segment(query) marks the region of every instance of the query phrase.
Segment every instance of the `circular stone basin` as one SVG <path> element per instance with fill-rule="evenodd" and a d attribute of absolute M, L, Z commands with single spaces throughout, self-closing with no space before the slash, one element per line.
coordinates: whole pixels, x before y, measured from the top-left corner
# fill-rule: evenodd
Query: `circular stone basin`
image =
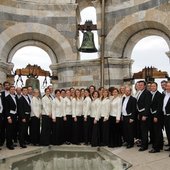
<path fill-rule="evenodd" d="M 0 166 L 0 170 L 34 170 L 122 170 L 127 169 L 132 166 L 131 165 L 131 164 L 123 160 L 104 148 L 98 148 L 70 146 L 69 147 L 65 146 L 54 146 L 50 147 L 44 147 L 22 154 L 12 157 L 1 160 Z"/>

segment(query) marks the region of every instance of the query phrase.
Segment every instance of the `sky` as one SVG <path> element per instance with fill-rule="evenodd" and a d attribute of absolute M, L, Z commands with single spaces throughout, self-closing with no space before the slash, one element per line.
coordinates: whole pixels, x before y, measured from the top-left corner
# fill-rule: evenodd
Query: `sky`
<path fill-rule="evenodd" d="M 132 73 L 134 73 L 140 71 L 146 66 L 153 66 L 157 68 L 162 71 L 167 71 L 170 76 L 170 61 L 166 54 L 165 53 L 169 50 L 168 46 L 166 42 L 162 37 L 156 36 L 150 36 L 140 40 L 135 46 L 132 53 L 132 57 L 131 57 L 134 61 L 133 65 L 132 66 Z M 12 61 L 14 64 L 14 70 L 17 68 L 25 68 L 27 64 L 38 64 L 43 69 L 50 71 L 49 65 L 51 64 L 51 61 L 47 53 L 43 50 L 37 47 L 33 46 L 27 46 L 29 47 L 24 47 L 18 50 L 13 57 Z M 96 20 L 95 9 L 89 6 L 86 10 L 82 10 L 81 15 L 82 20 L 80 24 L 84 24 L 86 20 L 93 20 L 93 23 L 96 24 Z M 80 53 L 81 59 L 81 60 L 90 59 L 94 59 L 98 57 L 97 53 L 90 54 L 84 53 Z M 96 47 L 98 48 L 97 44 L 98 44 L 97 32 L 94 32 L 95 40 Z M 40 83 L 40 87 L 42 87 L 42 83 L 45 77 L 41 77 Z M 80 31 L 80 43 L 81 43 L 83 35 Z M 48 79 L 48 84 L 50 84 L 50 79 Z M 161 80 L 157 80 L 158 84 Z M 161 90 L 160 86 L 159 85 L 159 90 Z M 23 78 L 24 81 L 27 78 Z M 20 84 L 17 85 L 20 86 Z M 86 12 L 89 11 L 91 12 Z"/>

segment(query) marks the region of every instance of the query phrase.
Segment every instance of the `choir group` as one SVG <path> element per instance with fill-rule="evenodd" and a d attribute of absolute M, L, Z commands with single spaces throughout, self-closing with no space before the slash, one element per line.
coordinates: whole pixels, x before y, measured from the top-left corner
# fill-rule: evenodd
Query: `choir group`
<path fill-rule="evenodd" d="M 42 97 L 38 89 L 33 90 L 31 86 L 20 88 L 16 88 L 7 81 L 0 85 L 1 90 L 0 97 L 0 145 L 2 146 L 6 141 L 6 147 L 11 150 L 15 149 L 18 140 L 21 148 L 26 148 L 29 143 L 42 146 L 68 144 L 74 144 L 78 145 L 82 144 L 94 146 L 102 146 L 115 147 L 126 146 L 126 148 L 132 148 L 136 143 L 139 147 L 139 151 L 144 151 L 148 149 L 148 145 L 152 143 L 152 148 L 148 153 L 156 153 L 163 149 L 164 144 L 163 131 L 165 127 L 169 148 L 164 150 L 170 151 L 170 82 L 162 81 L 161 84 L 163 92 L 158 92 L 158 86 L 156 82 L 147 83 L 144 81 L 138 81 L 135 86 L 136 93 L 132 95 L 132 89 L 127 86 L 121 86 L 120 89 L 113 87 L 108 89 L 101 87 L 97 90 L 93 85 L 86 89 L 76 89 L 72 88 L 59 90 L 57 88 L 54 92 L 51 85 L 45 89 L 45 93 Z"/>

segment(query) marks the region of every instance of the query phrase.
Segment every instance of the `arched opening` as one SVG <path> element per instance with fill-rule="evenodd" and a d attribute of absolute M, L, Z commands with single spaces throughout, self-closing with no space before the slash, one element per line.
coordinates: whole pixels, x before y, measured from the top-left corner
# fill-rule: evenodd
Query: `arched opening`
<path fill-rule="evenodd" d="M 167 51 L 169 51 L 169 47 L 165 39 L 159 36 L 146 36 L 148 37 L 143 38 L 137 42 L 132 51 L 132 53 L 131 57 L 134 61 L 134 63 L 132 65 L 132 73 L 138 72 L 142 70 L 145 67 L 149 67 L 153 66 L 154 67 L 159 69 L 157 70 L 166 71 L 170 76 L 170 62 L 166 54 Z M 154 80 L 159 84 L 158 88 L 161 92 L 162 90 L 160 86 L 160 82 L 164 79 L 156 79 Z M 137 81 L 136 79 L 135 82 Z"/>
<path fill-rule="evenodd" d="M 47 52 L 43 50 L 43 49 L 36 46 L 26 46 L 17 50 L 13 56 L 11 61 L 14 65 L 13 71 L 15 71 L 17 69 L 24 68 L 29 64 L 33 65 L 35 64 L 39 66 L 43 69 L 47 71 L 51 71 L 49 67 L 51 64 L 51 60 Z M 45 78 L 45 77 L 38 77 L 38 78 L 40 82 L 40 87 L 41 93 L 44 89 L 43 82 Z M 19 82 L 16 84 L 18 77 L 19 76 L 15 76 L 15 82 L 16 86 L 21 87 L 22 84 L 21 81 L 17 81 Z M 25 82 L 27 78 L 26 76 L 22 76 L 22 80 L 23 80 L 25 86 Z M 51 84 L 50 83 L 50 79 L 51 78 L 47 77 L 47 85 Z"/>
<path fill-rule="evenodd" d="M 92 20 L 93 24 L 97 24 L 97 22 L 96 9 L 93 7 L 87 7 L 83 9 L 80 13 L 80 17 L 81 21 L 80 24 L 84 24 L 87 20 Z M 84 53 L 80 52 L 80 60 L 85 60 L 94 59 L 98 58 L 98 54 L 97 52 L 93 53 Z M 94 40 L 96 48 L 99 49 L 98 36 L 98 34 L 96 30 L 95 30 L 93 31 L 92 31 L 94 35 Z M 79 43 L 80 43 L 79 45 L 80 47 L 83 39 L 83 34 L 80 30 L 79 33 Z"/>

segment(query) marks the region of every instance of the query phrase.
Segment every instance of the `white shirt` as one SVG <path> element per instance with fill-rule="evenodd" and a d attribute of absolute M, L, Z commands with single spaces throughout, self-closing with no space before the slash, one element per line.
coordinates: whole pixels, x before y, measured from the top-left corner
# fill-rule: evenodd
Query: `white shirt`
<path fill-rule="evenodd" d="M 31 104 L 31 101 L 28 96 L 24 95 L 22 95 L 26 100 L 29 105 Z"/>
<path fill-rule="evenodd" d="M 64 109 L 64 107 L 63 109 L 64 105 L 63 99 L 61 96 L 59 100 L 57 97 L 53 99 L 52 106 L 52 119 L 55 119 L 57 117 L 63 117 L 64 115 L 64 111 L 63 113 Z"/>
<path fill-rule="evenodd" d="M 128 115 L 126 110 L 127 104 L 129 100 L 130 96 L 126 96 L 123 102 L 122 109 L 122 114 L 123 116 L 127 116 Z"/>
<path fill-rule="evenodd" d="M 10 94 L 10 95 L 12 98 L 15 104 L 17 105 L 15 95 Z"/>
<path fill-rule="evenodd" d="M 0 113 L 2 113 L 3 109 L 3 107 L 1 97 L 0 98 Z"/>
<path fill-rule="evenodd" d="M 141 95 L 145 89 L 141 91 L 140 89 L 136 97 L 138 98 L 136 98 L 138 101 Z"/>
<path fill-rule="evenodd" d="M 89 96 L 87 97 L 83 100 L 83 114 L 86 119 L 87 117 L 88 115 L 89 117 L 91 110 L 90 111 L 91 106 L 91 102 L 92 102 L 90 97 Z"/>
<path fill-rule="evenodd" d="M 72 115 L 72 101 L 70 97 L 70 99 L 67 97 L 66 96 L 63 100 L 64 104 L 64 116 L 68 115 Z"/>
<path fill-rule="evenodd" d="M 122 98 L 118 96 L 119 97 L 114 98 L 111 102 L 111 107 L 110 116 L 116 117 L 116 120 L 120 120 L 121 112 Z"/>
<path fill-rule="evenodd" d="M 164 114 L 168 114 L 170 113 L 166 113 L 166 112 L 165 108 L 170 97 L 170 93 L 167 93 L 166 91 L 163 103 L 163 110 Z"/>
<path fill-rule="evenodd" d="M 29 94 L 28 95 L 29 99 L 32 100 L 33 96 Z"/>
<path fill-rule="evenodd" d="M 90 117 L 95 118 L 96 121 L 97 119 L 97 122 L 100 118 L 100 114 L 101 100 L 98 98 L 94 100 L 92 100 L 91 105 L 91 112 Z"/>
<path fill-rule="evenodd" d="M 152 97 L 152 101 L 157 91 L 152 92 L 151 90 Z"/>
<path fill-rule="evenodd" d="M 42 102 L 40 98 L 38 97 L 33 96 L 31 104 L 31 117 L 36 116 L 38 118 L 40 118 L 42 111 Z"/>
<path fill-rule="evenodd" d="M 42 115 L 44 115 L 51 116 L 52 114 L 52 99 L 49 97 L 45 95 L 42 99 Z"/>
<path fill-rule="evenodd" d="M 109 119 L 110 107 L 110 101 L 108 97 L 106 98 L 105 98 L 101 101 L 101 105 L 100 110 L 101 117 L 104 117 L 105 120 L 108 120 Z"/>
<path fill-rule="evenodd" d="M 73 117 L 80 116 L 83 114 L 83 103 L 82 99 L 80 99 L 76 98 L 78 99 L 74 98 L 72 100 L 72 115 Z"/>
<path fill-rule="evenodd" d="M 6 97 L 10 94 L 9 91 L 5 90 L 5 97 Z"/>

